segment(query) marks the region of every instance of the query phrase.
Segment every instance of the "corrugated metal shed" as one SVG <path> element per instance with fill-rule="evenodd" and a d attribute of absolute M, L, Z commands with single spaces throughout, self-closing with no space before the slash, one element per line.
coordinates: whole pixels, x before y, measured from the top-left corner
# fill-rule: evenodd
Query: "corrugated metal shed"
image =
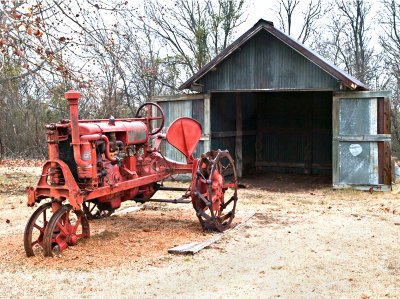
<path fill-rule="evenodd" d="M 235 161 L 239 177 L 247 172 L 264 171 L 299 172 L 307 174 L 332 174 L 332 184 L 336 188 L 353 186 L 363 188 L 373 188 L 379 190 L 389 189 L 391 184 L 390 177 L 390 109 L 388 92 L 373 92 L 364 84 L 341 70 L 274 27 L 271 22 L 260 20 L 251 28 L 183 84 L 180 89 L 190 89 L 201 93 L 156 98 L 167 112 L 167 124 L 178 116 L 191 116 L 204 124 L 204 132 L 199 149 L 206 151 L 213 149 L 228 149 Z M 168 145 L 166 151 L 168 157 L 183 160 Z"/>

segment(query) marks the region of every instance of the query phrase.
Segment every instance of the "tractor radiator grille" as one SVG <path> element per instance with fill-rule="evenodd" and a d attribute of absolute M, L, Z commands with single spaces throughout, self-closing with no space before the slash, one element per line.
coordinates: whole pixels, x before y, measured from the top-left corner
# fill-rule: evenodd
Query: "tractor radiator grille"
<path fill-rule="evenodd" d="M 67 140 L 59 142 L 59 158 L 68 165 L 69 168 L 76 181 L 78 181 L 77 165 L 74 159 L 73 148 L 70 144 L 72 141 L 70 136 Z"/>

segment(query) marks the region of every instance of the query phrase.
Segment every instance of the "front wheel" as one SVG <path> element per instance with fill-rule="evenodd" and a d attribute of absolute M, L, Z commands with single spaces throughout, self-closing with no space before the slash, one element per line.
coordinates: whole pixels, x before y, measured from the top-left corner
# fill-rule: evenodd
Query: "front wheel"
<path fill-rule="evenodd" d="M 44 234 L 43 246 L 44 248 L 44 255 L 50 257 L 63 251 L 69 246 L 72 246 L 76 244 L 79 238 L 89 238 L 90 236 L 89 222 L 84 214 L 81 210 L 77 211 L 73 210 L 71 205 L 68 204 L 63 206 L 55 212 L 49 221 Z"/>
<path fill-rule="evenodd" d="M 192 203 L 203 229 L 204 230 L 223 231 L 227 229 L 235 216 L 235 212 L 237 200 L 237 177 L 234 163 L 228 151 L 213 151 L 203 154 L 197 165 L 194 180 L 192 187 Z"/>
<path fill-rule="evenodd" d="M 52 204 L 50 203 L 45 203 L 37 208 L 33 213 L 29 219 L 25 228 L 24 235 L 24 248 L 27 255 L 29 257 L 33 256 L 38 253 L 41 253 L 43 249 L 43 239 L 45 230 L 47 226 L 50 215 Z"/>

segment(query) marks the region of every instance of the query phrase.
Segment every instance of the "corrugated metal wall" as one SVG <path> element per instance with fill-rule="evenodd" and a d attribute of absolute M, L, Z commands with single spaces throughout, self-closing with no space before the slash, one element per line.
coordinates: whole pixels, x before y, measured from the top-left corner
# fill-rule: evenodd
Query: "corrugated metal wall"
<path fill-rule="evenodd" d="M 343 184 L 350 182 L 354 184 L 370 184 L 379 185 L 378 150 L 378 142 L 355 142 L 346 141 L 337 143 L 338 157 L 339 164 L 338 183 Z M 378 122 L 378 117 L 377 110 L 378 102 L 377 98 L 362 99 L 346 98 L 339 99 L 338 124 L 338 135 L 343 136 L 355 136 L 360 135 L 365 136 L 377 134 Z"/>
<path fill-rule="evenodd" d="M 204 85 L 203 91 L 207 92 L 215 90 L 234 90 L 275 89 L 328 89 L 337 90 L 339 86 L 338 80 L 327 73 L 319 67 L 266 31 L 262 30 L 241 47 L 240 50 L 234 52 L 218 65 L 215 71 L 208 72 L 199 82 Z"/>
<path fill-rule="evenodd" d="M 183 117 L 189 117 L 194 119 L 200 122 L 203 129 L 204 125 L 204 104 L 203 100 L 182 100 L 178 101 L 170 101 L 168 102 L 164 101 L 158 103 L 164 111 L 165 117 L 165 123 L 164 127 L 168 127 L 172 122 L 178 118 Z M 167 158 L 180 162 L 186 162 L 185 156 L 172 146 L 164 139 L 160 147 L 161 152 L 165 154 Z M 194 153 L 195 158 L 199 157 L 204 151 L 204 142 L 200 141 Z"/>

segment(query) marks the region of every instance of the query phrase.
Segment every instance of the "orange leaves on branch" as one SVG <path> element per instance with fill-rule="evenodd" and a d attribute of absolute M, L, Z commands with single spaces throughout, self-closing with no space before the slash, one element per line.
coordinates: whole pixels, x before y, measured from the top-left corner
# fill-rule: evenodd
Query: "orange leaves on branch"
<path fill-rule="evenodd" d="M 66 38 L 64 37 L 60 37 L 59 40 L 61 42 L 65 42 Z"/>
<path fill-rule="evenodd" d="M 12 15 L 13 18 L 16 19 L 21 19 L 22 15 L 21 14 L 17 12 L 13 12 Z"/>
<path fill-rule="evenodd" d="M 39 37 L 43 35 L 43 33 L 38 29 L 37 29 L 32 33 L 36 36 Z"/>
<path fill-rule="evenodd" d="M 28 27 L 27 29 L 27 33 L 30 35 L 31 35 L 33 31 L 32 28 Z"/>
<path fill-rule="evenodd" d="M 47 56 L 49 56 L 53 54 L 54 52 L 52 50 L 48 49 L 46 49 L 45 52 Z"/>
<path fill-rule="evenodd" d="M 22 57 L 23 55 L 21 51 L 16 49 L 15 51 L 14 49 L 14 54 L 18 56 Z"/>

